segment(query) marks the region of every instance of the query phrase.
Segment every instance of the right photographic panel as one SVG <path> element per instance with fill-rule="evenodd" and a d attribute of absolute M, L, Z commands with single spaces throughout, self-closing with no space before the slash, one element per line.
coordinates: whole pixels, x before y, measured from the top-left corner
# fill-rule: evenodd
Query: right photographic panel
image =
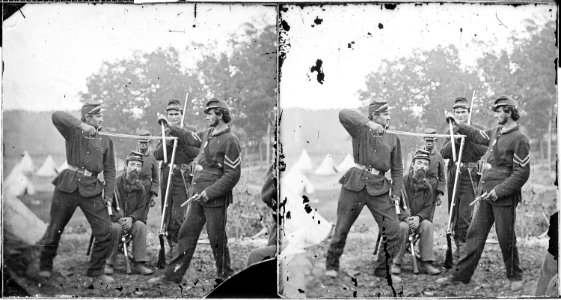
<path fill-rule="evenodd" d="M 556 181 L 558 95 L 556 81 L 558 50 L 556 43 L 558 10 L 556 4 L 509 5 L 447 4 L 419 4 L 279 5 L 280 123 L 279 138 L 281 154 L 280 183 L 281 211 L 284 215 L 280 232 L 278 291 L 284 297 L 334 298 L 373 297 L 454 297 L 469 298 L 543 296 L 557 296 L 557 198 Z"/>

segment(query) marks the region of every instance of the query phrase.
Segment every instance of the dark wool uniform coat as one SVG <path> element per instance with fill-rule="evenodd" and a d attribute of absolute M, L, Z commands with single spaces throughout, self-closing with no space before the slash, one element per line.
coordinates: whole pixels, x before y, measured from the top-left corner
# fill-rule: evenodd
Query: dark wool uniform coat
<path fill-rule="evenodd" d="M 386 133 L 379 137 L 376 136 L 365 126 L 369 119 L 358 111 L 350 110 L 342 110 L 339 115 L 340 122 L 352 137 L 353 158 L 356 163 L 384 172 L 391 171 L 391 183 L 386 179 L 384 175 L 374 175 L 354 167 L 349 169 L 340 180 L 344 188 L 356 192 L 361 191 L 365 186 L 369 195 L 376 196 L 384 194 L 391 190 L 391 196 L 401 196 L 403 170 L 400 141 L 396 134 Z"/>
<path fill-rule="evenodd" d="M 403 189 L 405 197 L 403 200 L 410 212 L 410 216 L 417 216 L 420 218 L 419 223 L 426 219 L 430 220 L 433 203 L 433 190 L 428 178 L 423 178 L 420 182 L 416 182 L 412 173 L 408 173 L 403 180 Z M 400 221 L 403 221 L 400 217 Z"/>
<path fill-rule="evenodd" d="M 201 147 L 200 152 L 195 161 L 197 165 L 201 166 L 202 170 L 195 172 L 190 192 L 190 194 L 202 193 L 205 190 L 209 200 L 202 205 L 209 207 L 217 207 L 232 203 L 232 190 L 239 180 L 241 173 L 241 149 L 237 137 L 232 134 L 229 126 L 224 130 L 216 133 L 213 128 L 198 132 L 187 131 L 173 125 L 170 129 L 170 135 L 178 137 L 180 141 L 190 146 Z"/>
<path fill-rule="evenodd" d="M 118 198 L 119 200 L 120 214 L 114 213 L 112 217 L 112 222 L 117 222 L 118 219 L 122 217 L 132 217 L 132 225 L 138 220 L 146 224 L 145 207 L 147 204 L 146 193 L 142 184 L 138 182 L 133 185 L 127 185 L 125 178 L 125 173 L 117 178 L 116 186 L 116 190 L 119 195 Z M 115 194 L 113 194 L 113 206 L 115 213 L 117 207 L 117 199 Z"/>
<path fill-rule="evenodd" d="M 497 127 L 489 130 L 479 130 L 472 127 L 461 124 L 458 125 L 459 133 L 467 135 L 470 139 L 476 143 L 489 146 L 486 162 L 488 165 L 483 171 L 479 187 L 477 193 L 480 194 L 494 189 L 498 198 L 496 201 L 486 200 L 496 206 L 505 206 L 514 205 L 517 201 L 521 201 L 521 189 L 529 177 L 530 173 L 530 151 L 529 140 L 520 130 L 518 124 L 513 128 L 505 132 L 501 132 L 502 126 Z"/>
<path fill-rule="evenodd" d="M 59 191 L 67 193 L 73 193 L 77 188 L 82 197 L 91 197 L 99 194 L 103 192 L 107 197 L 112 195 L 115 182 L 116 172 L 113 145 L 112 140 L 107 136 L 98 135 L 92 138 L 85 137 L 81 129 L 78 127 L 82 122 L 77 118 L 68 113 L 59 111 L 52 114 L 52 122 L 65 139 L 66 153 L 67 162 L 69 165 L 88 170 L 97 174 L 103 172 L 104 184 L 95 176 L 85 176 L 76 172 L 67 169 L 62 171 L 52 182 Z"/>

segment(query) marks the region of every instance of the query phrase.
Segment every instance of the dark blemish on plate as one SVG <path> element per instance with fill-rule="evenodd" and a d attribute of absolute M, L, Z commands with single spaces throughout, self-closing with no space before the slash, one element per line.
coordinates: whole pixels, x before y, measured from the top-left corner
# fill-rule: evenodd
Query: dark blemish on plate
<path fill-rule="evenodd" d="M 383 29 L 384 27 L 382 23 L 379 23 L 378 26 L 379 29 Z"/>
<path fill-rule="evenodd" d="M 284 20 L 283 21 L 282 19 L 281 24 L 283 30 L 288 32 L 290 29 L 290 27 L 288 23 Z"/>
<path fill-rule="evenodd" d="M 384 4 L 384 8 L 390 10 L 394 10 L 397 6 L 397 4 Z"/>
<path fill-rule="evenodd" d="M 321 84 L 323 84 L 325 78 L 325 74 L 323 72 L 322 64 L 323 64 L 322 60 L 318 59 L 317 58 L 315 66 L 312 66 L 310 69 L 311 72 L 317 72 L 317 77 L 316 75 L 317 81 Z"/>
<path fill-rule="evenodd" d="M 320 17 L 315 17 L 317 18 L 314 20 L 314 22 L 316 25 L 320 25 L 323 21 L 323 19 L 318 18 Z"/>

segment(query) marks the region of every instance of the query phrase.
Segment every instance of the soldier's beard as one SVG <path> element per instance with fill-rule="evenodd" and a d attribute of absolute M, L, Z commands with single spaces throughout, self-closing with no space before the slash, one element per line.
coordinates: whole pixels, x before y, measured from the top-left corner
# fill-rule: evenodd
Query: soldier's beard
<path fill-rule="evenodd" d="M 420 181 L 424 178 L 426 177 L 426 173 L 424 169 L 420 168 L 422 169 L 419 169 L 415 170 L 413 176 L 416 181 Z"/>
<path fill-rule="evenodd" d="M 133 183 L 137 182 L 139 177 L 139 173 L 136 171 L 127 171 L 126 178 L 129 183 Z"/>

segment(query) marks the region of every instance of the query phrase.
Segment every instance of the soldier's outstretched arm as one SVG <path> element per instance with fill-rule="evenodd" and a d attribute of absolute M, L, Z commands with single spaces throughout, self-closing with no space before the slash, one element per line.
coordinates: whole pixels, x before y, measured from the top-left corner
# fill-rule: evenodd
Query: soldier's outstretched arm
<path fill-rule="evenodd" d="M 202 144 L 203 137 L 206 130 L 204 131 L 196 132 L 175 126 L 171 126 L 170 129 L 170 135 L 173 136 L 177 137 L 180 141 L 189 146 L 200 147 Z"/>
<path fill-rule="evenodd" d="M 79 119 L 66 112 L 57 111 L 52 114 L 52 121 L 54 125 L 66 140 L 69 138 L 74 129 L 79 128 L 82 123 L 83 122 Z"/>
<path fill-rule="evenodd" d="M 489 145 L 493 129 L 489 130 L 481 130 L 477 129 L 474 127 L 464 124 L 458 124 L 458 131 L 460 134 L 464 134 L 466 135 L 468 140 L 476 144 L 484 145 L 487 146 Z"/>

